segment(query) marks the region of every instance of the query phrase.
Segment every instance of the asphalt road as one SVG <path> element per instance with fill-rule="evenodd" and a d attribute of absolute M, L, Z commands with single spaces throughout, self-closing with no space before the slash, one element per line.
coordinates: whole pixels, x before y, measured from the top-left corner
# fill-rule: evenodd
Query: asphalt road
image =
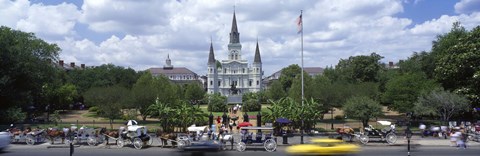
<path fill-rule="evenodd" d="M 121 148 L 111 147 L 112 148 L 104 147 L 93 147 L 83 146 L 75 148 L 74 156 L 141 156 L 150 156 L 167 155 L 178 156 L 191 155 L 191 153 L 181 153 L 173 149 L 156 147 L 149 147 L 139 150 L 137 150 L 132 147 L 125 147 Z M 38 146 L 14 145 L 0 153 L 0 155 L 5 156 L 69 156 L 69 148 L 49 148 Z M 421 146 L 411 149 L 411 156 L 476 156 L 480 155 L 480 147 L 474 147 L 466 149 L 458 149 L 454 147 L 446 147 Z M 393 156 L 407 156 L 407 150 L 405 146 L 363 146 L 361 152 L 355 155 L 361 156 L 365 155 L 372 156 L 386 156 L 384 155 Z M 251 149 L 244 152 L 229 151 L 218 153 L 198 153 L 194 155 L 221 155 L 238 156 L 242 155 L 251 156 L 286 156 L 285 151 L 284 153 L 285 146 L 280 146 L 276 152 L 266 152 L 261 148 L 254 150 Z"/>

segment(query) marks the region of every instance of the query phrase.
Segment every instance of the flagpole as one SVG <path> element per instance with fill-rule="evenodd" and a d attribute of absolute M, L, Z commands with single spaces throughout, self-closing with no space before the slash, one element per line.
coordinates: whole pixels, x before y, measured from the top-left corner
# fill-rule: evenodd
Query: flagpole
<path fill-rule="evenodd" d="M 304 108 L 303 109 L 304 105 L 304 69 L 303 52 L 303 10 L 301 10 L 300 21 L 301 19 L 301 80 L 302 78 L 301 84 L 302 100 L 301 99 L 302 105 L 302 111 Z M 301 134 L 301 142 L 299 143 L 303 144 L 304 142 L 303 137 L 304 125 L 304 121 L 302 117 Z M 303 114 L 303 111 L 302 112 Z"/>

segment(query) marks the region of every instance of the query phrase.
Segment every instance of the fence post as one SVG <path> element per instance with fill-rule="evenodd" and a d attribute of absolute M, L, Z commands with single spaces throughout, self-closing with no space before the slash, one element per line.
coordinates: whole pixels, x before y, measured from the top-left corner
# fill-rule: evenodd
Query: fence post
<path fill-rule="evenodd" d="M 93 120 L 93 126 L 91 127 L 95 127 L 95 120 Z"/>
<path fill-rule="evenodd" d="M 76 124 L 78 127 L 79 122 L 80 121 L 76 120 Z"/>

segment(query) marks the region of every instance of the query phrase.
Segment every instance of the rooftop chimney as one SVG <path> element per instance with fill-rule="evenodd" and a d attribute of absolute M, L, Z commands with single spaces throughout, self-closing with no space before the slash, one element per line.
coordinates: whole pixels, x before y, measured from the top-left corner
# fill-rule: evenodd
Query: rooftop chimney
<path fill-rule="evenodd" d="M 64 61 L 63 60 L 59 60 L 59 64 L 62 68 L 64 65 Z"/>
<path fill-rule="evenodd" d="M 75 62 L 71 62 L 70 65 L 73 69 L 75 66 Z"/>

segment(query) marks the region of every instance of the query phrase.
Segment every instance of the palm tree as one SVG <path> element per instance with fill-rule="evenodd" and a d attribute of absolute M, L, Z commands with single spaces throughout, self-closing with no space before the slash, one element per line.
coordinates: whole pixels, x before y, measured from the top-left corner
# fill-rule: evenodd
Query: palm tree
<path fill-rule="evenodd" d="M 163 130 L 167 132 L 167 131 L 171 130 L 168 127 L 169 123 L 172 123 L 168 121 L 170 121 L 174 118 L 172 118 L 174 112 L 172 108 L 166 103 L 160 102 L 158 98 L 157 98 L 154 104 L 150 105 L 147 110 L 148 114 L 151 116 L 159 118 L 160 122 L 161 127 L 162 125 Z"/>

